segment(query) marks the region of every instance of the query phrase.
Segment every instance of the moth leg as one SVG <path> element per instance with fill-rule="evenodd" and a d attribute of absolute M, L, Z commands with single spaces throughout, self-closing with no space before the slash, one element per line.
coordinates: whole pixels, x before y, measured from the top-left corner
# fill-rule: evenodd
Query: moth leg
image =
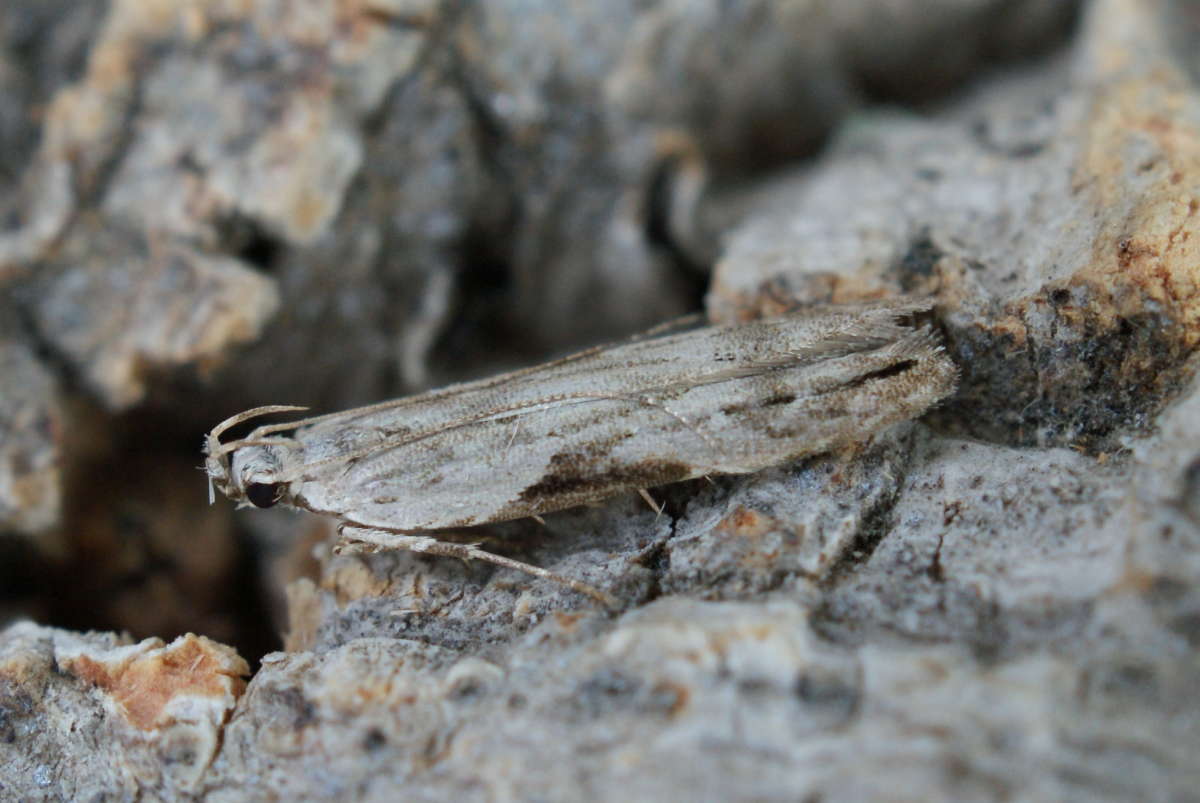
<path fill-rule="evenodd" d="M 382 549 L 404 549 L 418 553 L 454 557 L 465 561 L 473 559 L 481 560 L 555 582 L 593 599 L 610 608 L 617 608 L 617 603 L 615 599 L 591 586 L 569 577 L 536 566 L 482 550 L 476 545 L 441 541 L 431 536 L 397 533 L 375 528 L 368 528 L 342 523 L 339 527 L 340 541 L 334 548 L 335 554 L 375 551 Z"/>
<path fill-rule="evenodd" d="M 656 521 L 663 514 L 665 507 L 665 503 L 656 502 L 647 490 L 641 487 L 638 491 L 643 500 L 656 512 Z"/>

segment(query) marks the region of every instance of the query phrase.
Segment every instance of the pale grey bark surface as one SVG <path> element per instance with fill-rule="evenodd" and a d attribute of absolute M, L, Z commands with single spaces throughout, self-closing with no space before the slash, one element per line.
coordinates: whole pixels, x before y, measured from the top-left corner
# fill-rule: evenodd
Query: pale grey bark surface
<path fill-rule="evenodd" d="M 0 798 L 24 800 L 409 800 L 644 799 L 1194 800 L 1200 784 L 1200 386 L 1193 377 L 1200 326 L 1200 125 L 1194 8 L 1167 0 L 1094 0 L 1081 11 L 1061 2 L 595 3 L 384 0 L 201 4 L 112 0 L 109 4 L 7 3 L 0 16 L 0 182 L 9 212 L 0 224 L 0 665 Z M 956 396 L 923 420 L 894 428 L 855 448 L 742 477 L 716 477 L 651 490 L 661 514 L 636 497 L 466 534 L 486 547 L 601 587 L 621 600 L 613 613 L 568 590 L 503 569 L 402 553 L 333 555 L 330 523 L 283 512 L 205 507 L 200 437 L 222 417 L 257 403 L 305 403 L 323 412 L 521 364 L 663 320 L 697 304 L 703 290 L 711 318 L 729 321 L 809 303 L 926 294 L 964 379 Z"/>

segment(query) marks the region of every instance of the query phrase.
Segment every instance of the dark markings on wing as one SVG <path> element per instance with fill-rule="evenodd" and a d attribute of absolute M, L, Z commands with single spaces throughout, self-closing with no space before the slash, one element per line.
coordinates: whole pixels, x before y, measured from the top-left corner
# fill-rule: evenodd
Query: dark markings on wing
<path fill-rule="evenodd" d="M 761 407 L 767 407 L 776 406 L 789 404 L 795 401 L 797 397 L 794 393 L 779 393 L 768 398 L 763 401 Z"/>
<path fill-rule="evenodd" d="M 541 478 L 524 489 L 519 497 L 522 502 L 535 506 L 544 501 L 552 501 L 556 507 L 563 507 L 562 500 L 576 498 L 598 498 L 610 494 L 613 488 L 629 488 L 650 487 L 678 481 L 694 474 L 690 466 L 678 462 L 649 459 L 630 464 L 599 463 L 587 453 L 569 452 L 555 455 L 550 461 L 549 468 Z"/>
<path fill-rule="evenodd" d="M 845 382 L 841 387 L 847 389 L 861 386 L 867 382 L 894 377 L 906 372 L 917 366 L 917 359 L 906 359 L 874 371 L 868 372 L 852 380 Z"/>
<path fill-rule="evenodd" d="M 341 451 L 303 465 L 306 475 L 321 464 L 342 460 L 352 460 L 400 448 L 457 429 L 462 429 L 499 416 L 511 421 L 549 405 L 590 403 L 600 401 L 647 401 L 652 395 L 661 397 L 706 385 L 714 385 L 751 376 L 757 376 L 865 351 L 892 341 L 877 337 L 848 335 L 824 340 L 809 347 L 791 350 L 743 365 L 670 380 L 623 393 L 594 392 L 575 394 L 562 394 L 522 400 L 509 407 L 468 415 L 438 424 L 426 430 L 414 429 L 399 437 L 387 438 L 355 450 Z M 594 349 L 541 366 L 537 366 L 507 375 L 434 391 L 421 396 L 387 402 L 343 414 L 352 420 L 382 409 L 398 409 L 408 404 L 431 402 L 437 399 L 449 399 L 468 391 L 495 387 L 507 379 L 531 376 L 541 371 L 574 362 L 586 363 L 587 358 L 600 356 L 605 349 Z M 840 387 L 851 388 L 876 378 L 882 379 L 908 370 L 917 364 L 916 359 L 904 361 L 845 383 Z M 645 364 L 655 355 L 638 355 L 632 364 Z M 764 402 L 758 402 L 753 409 L 769 406 Z M 764 322 L 762 327 L 767 328 L 779 322 Z M 784 395 L 780 395 L 777 404 L 785 404 Z M 726 414 L 733 414 L 737 409 L 725 409 Z"/>
<path fill-rule="evenodd" d="M 727 416 L 734 416 L 753 411 L 770 407 L 790 404 L 796 401 L 797 397 L 794 393 L 786 392 L 778 392 L 764 399 L 734 404 L 725 405 L 720 408 L 721 412 Z"/>

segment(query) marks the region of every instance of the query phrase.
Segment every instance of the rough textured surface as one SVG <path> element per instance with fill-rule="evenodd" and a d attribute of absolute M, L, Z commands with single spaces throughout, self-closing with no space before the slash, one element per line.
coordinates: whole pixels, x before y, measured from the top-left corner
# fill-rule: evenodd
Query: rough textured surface
<path fill-rule="evenodd" d="M 1074 31 L 1069 2 L 487 2 L 401 0 L 111 3 L 6 3 L 0 17 L 0 454 L 0 617 L 38 617 L 0 630 L 0 796 L 9 799 L 323 800 L 724 799 L 922 800 L 1195 799 L 1200 770 L 1200 382 L 1196 382 L 1199 27 L 1191 5 L 1160 0 L 1094 0 Z M 926 293 L 966 378 L 957 397 L 931 416 L 849 449 L 761 472 L 650 489 L 662 513 L 638 498 L 465 532 L 458 537 L 603 587 L 621 601 L 619 611 L 509 570 L 403 553 L 333 555 L 330 523 L 272 511 L 205 510 L 200 438 L 221 416 L 258 402 L 348 406 L 457 376 L 496 371 L 686 309 L 710 266 L 709 313 L 730 319 L 815 301 Z M 257 659 L 268 619 L 282 636 L 254 671 L 218 638 Z M 126 630 L 146 639 L 62 628 Z"/>
<path fill-rule="evenodd" d="M 61 511 L 61 482 L 59 461 L 62 433 L 56 381 L 11 324 L 14 309 L 0 309 L 9 325 L 0 321 L 0 376 L 4 376 L 5 390 L 0 396 L 0 530 L 33 535 L 48 533 L 59 523 Z"/>
<path fill-rule="evenodd" d="M 1200 195 L 1200 101 L 1187 71 L 1166 46 L 1166 16 L 1140 3 L 1106 3 L 1093 10 L 1065 61 L 983 88 L 934 118 L 863 115 L 816 165 L 770 186 L 739 210 L 746 221 L 731 233 L 709 296 L 710 313 L 719 320 L 733 319 L 772 306 L 774 299 L 849 299 L 899 291 L 936 293 L 949 342 L 964 370 L 964 384 L 949 416 L 971 434 L 992 440 L 1033 445 L 1077 443 L 1101 451 L 1121 428 L 1144 423 L 1178 385 L 1185 357 L 1200 341 Z"/>
<path fill-rule="evenodd" d="M 166 645 L 154 638 L 137 644 L 112 635 L 75 635 L 23 623 L 6 630 L 0 652 L 0 727 L 4 735 L 2 752 L 5 769 L 0 790 L 7 798 L 87 799 L 152 795 L 176 798 L 197 790 L 221 742 L 221 731 L 228 713 L 244 689 L 248 665 L 230 648 L 190 634 Z"/>
<path fill-rule="evenodd" d="M 53 95 L 82 74 L 92 40 L 107 8 L 105 0 L 48 0 L 44 2 L 8 3 L 0 15 L 0 186 L 4 191 L 0 198 L 0 285 L 11 275 L 28 267 L 24 263 L 38 258 L 64 224 L 72 202 L 64 164 L 29 164 L 42 140 L 45 107 Z"/>

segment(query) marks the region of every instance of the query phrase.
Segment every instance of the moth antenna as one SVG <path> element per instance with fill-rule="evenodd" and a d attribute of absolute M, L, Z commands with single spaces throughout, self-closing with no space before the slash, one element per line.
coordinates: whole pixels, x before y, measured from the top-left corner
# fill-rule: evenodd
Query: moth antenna
<path fill-rule="evenodd" d="M 222 456 L 247 446 L 286 446 L 299 449 L 303 447 L 299 441 L 289 438 L 273 438 L 271 439 L 245 439 L 233 441 L 229 443 L 220 445 L 213 456 Z"/>
<path fill-rule="evenodd" d="M 656 523 L 665 510 L 665 503 L 656 502 L 646 488 L 639 488 L 638 492 L 642 498 L 656 514 Z"/>
<path fill-rule="evenodd" d="M 310 408 L 304 406 L 286 405 L 269 405 L 254 408 L 237 414 L 222 421 L 209 433 L 208 438 L 210 443 L 215 440 L 219 443 L 219 437 L 230 428 L 250 419 L 261 416 L 275 413 L 305 411 Z"/>

